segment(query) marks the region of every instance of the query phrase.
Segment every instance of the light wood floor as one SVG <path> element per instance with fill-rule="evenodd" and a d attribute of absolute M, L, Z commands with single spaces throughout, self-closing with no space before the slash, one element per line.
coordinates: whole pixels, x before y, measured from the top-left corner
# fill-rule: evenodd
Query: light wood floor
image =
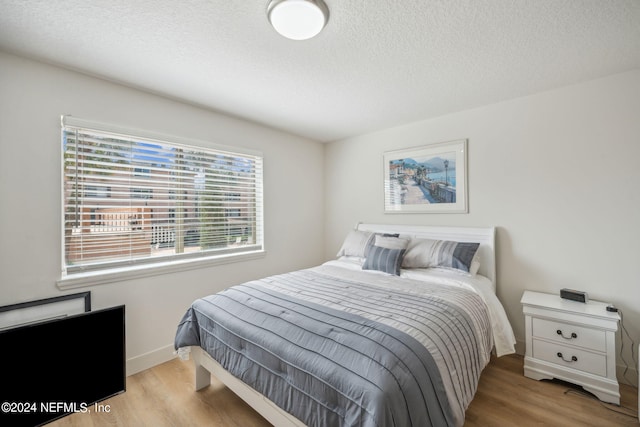
<path fill-rule="evenodd" d="M 155 427 L 174 426 L 253 427 L 270 425 L 241 400 L 214 378 L 210 387 L 198 392 L 193 391 L 193 362 L 175 359 L 127 378 L 127 391 L 100 403 L 108 406 L 109 412 L 97 412 L 73 414 L 48 425 L 48 427 L 89 426 L 151 426 Z M 465 427 L 484 426 L 590 426 L 598 427 L 615 426 L 638 426 L 637 413 L 637 388 L 621 385 L 622 407 L 600 403 L 590 395 L 586 396 L 581 393 L 582 389 L 563 382 L 553 381 L 534 381 L 523 376 L 523 357 L 515 355 L 509 355 L 492 361 L 483 372 L 476 396 L 467 411 Z M 614 411 L 623 411 L 634 414 L 635 418 L 622 415 Z"/>

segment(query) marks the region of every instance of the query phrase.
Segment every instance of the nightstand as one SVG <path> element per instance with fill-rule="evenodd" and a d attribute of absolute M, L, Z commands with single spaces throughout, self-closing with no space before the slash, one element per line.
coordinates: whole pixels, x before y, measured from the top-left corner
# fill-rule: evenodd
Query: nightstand
<path fill-rule="evenodd" d="M 525 291 L 521 300 L 525 317 L 526 351 L 524 366 L 524 376 L 538 380 L 556 378 L 579 385 L 603 401 L 619 405 L 620 401 L 619 385 L 616 375 L 616 352 L 615 337 L 620 319 L 618 312 L 606 312 L 607 303 L 593 301 L 582 303 L 564 299 L 557 295 L 528 291 Z"/>

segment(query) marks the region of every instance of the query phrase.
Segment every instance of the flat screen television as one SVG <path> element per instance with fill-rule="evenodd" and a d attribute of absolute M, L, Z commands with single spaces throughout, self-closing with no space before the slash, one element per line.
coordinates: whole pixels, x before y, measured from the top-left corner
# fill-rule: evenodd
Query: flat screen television
<path fill-rule="evenodd" d="M 0 331 L 0 365 L 4 371 L 0 383 L 0 426 L 39 426 L 75 412 L 94 412 L 99 406 L 98 402 L 125 391 L 126 387 L 125 342 L 125 305 L 91 311 L 62 318 L 30 324 Z"/>

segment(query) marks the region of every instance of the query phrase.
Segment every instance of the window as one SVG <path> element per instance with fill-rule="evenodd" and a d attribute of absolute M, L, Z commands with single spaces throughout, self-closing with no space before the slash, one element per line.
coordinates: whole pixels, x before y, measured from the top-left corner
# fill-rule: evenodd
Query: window
<path fill-rule="evenodd" d="M 206 144 L 90 122 L 63 115 L 62 126 L 63 168 L 63 187 L 64 277 L 87 272 L 111 272 L 115 269 L 184 263 L 184 261 L 228 259 L 237 255 L 254 254 L 263 250 L 262 185 L 262 154 L 230 147 L 208 148 Z"/>

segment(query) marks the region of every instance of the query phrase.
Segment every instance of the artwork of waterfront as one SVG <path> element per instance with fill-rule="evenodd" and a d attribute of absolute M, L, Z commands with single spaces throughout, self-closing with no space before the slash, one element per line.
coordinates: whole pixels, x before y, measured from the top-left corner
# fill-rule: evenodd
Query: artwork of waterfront
<path fill-rule="evenodd" d="M 388 162 L 389 174 L 389 192 L 391 205 L 445 204 L 456 203 L 456 152 L 448 152 L 440 153 L 436 156 L 430 156 L 395 159 Z"/>

